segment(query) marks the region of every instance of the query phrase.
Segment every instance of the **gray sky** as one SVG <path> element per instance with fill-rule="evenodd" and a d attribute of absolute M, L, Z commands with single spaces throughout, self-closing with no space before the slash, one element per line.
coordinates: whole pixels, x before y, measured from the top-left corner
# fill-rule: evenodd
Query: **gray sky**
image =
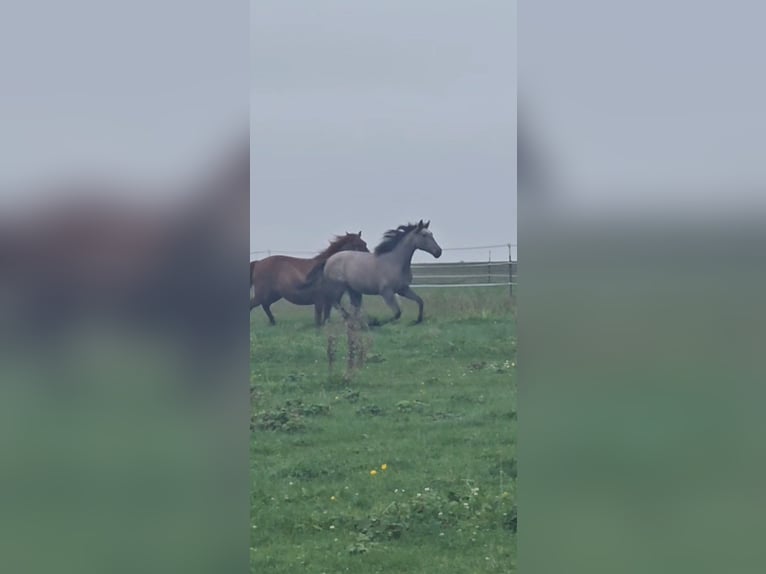
<path fill-rule="evenodd" d="M 251 250 L 319 250 L 332 234 L 360 230 L 372 249 L 386 229 L 421 218 L 430 219 L 435 237 L 444 248 L 516 242 L 516 3 L 505 0 L 463 3 L 437 1 L 407 2 L 398 0 L 383 2 L 262 0 L 251 5 Z M 487 249 L 475 252 L 446 252 L 442 259 L 487 259 Z M 492 257 L 507 257 L 507 249 L 497 249 Z"/>

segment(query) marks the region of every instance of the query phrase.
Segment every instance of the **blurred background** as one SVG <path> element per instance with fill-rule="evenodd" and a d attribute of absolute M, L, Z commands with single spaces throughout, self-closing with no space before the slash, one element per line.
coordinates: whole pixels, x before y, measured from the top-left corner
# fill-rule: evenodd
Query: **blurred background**
<path fill-rule="evenodd" d="M 122 5 L 76 0 L 65 4 L 9 2 L 0 7 L 0 239 L 0 497 L 0 570 L 7 572 L 207 572 L 248 568 L 248 331 L 244 258 L 248 237 L 249 169 L 248 98 L 248 2 L 141 1 Z"/>
<path fill-rule="evenodd" d="M 766 325 L 762 294 L 764 282 L 764 150 L 766 82 L 758 71 L 765 44 L 759 26 L 766 12 L 756 3 L 643 2 L 630 4 L 595 1 L 577 2 L 545 1 L 519 4 L 519 243 L 525 247 L 518 292 L 520 373 L 519 569 L 523 572 L 749 572 L 759 570 L 764 558 L 758 534 L 765 501 L 758 483 L 766 467 L 763 451 L 764 368 L 760 357 Z"/>

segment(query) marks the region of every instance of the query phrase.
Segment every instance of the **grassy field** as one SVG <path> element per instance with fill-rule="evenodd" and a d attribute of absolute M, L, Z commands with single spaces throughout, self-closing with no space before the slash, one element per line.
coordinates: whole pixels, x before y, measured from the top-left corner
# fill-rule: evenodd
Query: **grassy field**
<path fill-rule="evenodd" d="M 252 399 L 251 480 L 251 571 L 262 573 L 446 573 L 513 572 L 516 560 L 516 441 L 515 320 L 507 286 L 478 289 L 422 289 L 427 320 L 413 327 L 416 305 L 402 300 L 402 320 L 369 330 L 349 328 L 336 316 L 320 333 L 313 328 L 313 309 L 280 303 L 273 307 L 278 325 L 269 327 L 260 308 L 251 314 L 251 395 Z M 365 297 L 365 309 L 372 317 L 385 318 L 389 314 L 379 297 Z M 347 365 L 349 339 L 358 364 Z"/>

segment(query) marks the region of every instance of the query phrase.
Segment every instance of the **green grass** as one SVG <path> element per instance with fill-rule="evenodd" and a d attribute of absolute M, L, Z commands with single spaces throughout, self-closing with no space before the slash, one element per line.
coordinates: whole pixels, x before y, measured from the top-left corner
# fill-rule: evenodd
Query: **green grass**
<path fill-rule="evenodd" d="M 253 407 L 251 451 L 251 571 L 268 573 L 321 572 L 469 573 L 514 571 L 516 559 L 516 436 L 515 321 L 507 287 L 479 289 L 422 289 L 426 305 L 426 322 L 413 327 L 416 305 L 402 300 L 402 320 L 356 334 L 355 344 L 365 349 L 365 365 L 349 370 L 346 363 L 347 329 L 338 316 L 319 333 L 313 328 L 313 310 L 280 303 L 273 307 L 278 324 L 270 328 L 260 308 L 251 314 L 251 391 Z M 390 314 L 378 297 L 365 297 L 365 309 L 380 319 Z M 337 341 L 332 369 L 328 366 L 328 340 L 331 336 Z"/>

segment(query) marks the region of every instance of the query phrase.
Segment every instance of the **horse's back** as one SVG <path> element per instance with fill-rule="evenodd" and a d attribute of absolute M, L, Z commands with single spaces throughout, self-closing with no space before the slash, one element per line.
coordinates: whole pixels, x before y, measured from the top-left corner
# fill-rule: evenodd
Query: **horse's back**
<path fill-rule="evenodd" d="M 296 275 L 297 272 L 289 257 L 277 255 L 274 255 L 251 263 L 251 284 L 254 288 L 256 293 L 264 294 L 267 291 L 273 290 L 283 280 L 285 276 Z"/>
<path fill-rule="evenodd" d="M 255 300 L 276 300 L 283 297 L 294 304 L 301 305 L 313 304 L 316 297 L 314 290 L 301 291 L 300 287 L 305 283 L 307 275 L 316 264 L 315 260 L 276 255 L 262 260 L 255 266 L 251 281 L 254 288 Z"/>
<path fill-rule="evenodd" d="M 378 260 L 374 254 L 359 252 L 343 252 L 335 255 L 329 259 L 325 267 L 325 279 L 343 284 L 357 291 L 367 294 L 376 294 L 380 291 L 381 279 L 381 271 Z"/>
<path fill-rule="evenodd" d="M 354 251 L 345 251 L 334 254 L 325 262 L 324 273 L 325 277 L 336 280 L 340 280 L 344 279 L 350 269 L 366 266 L 366 261 L 373 256 L 369 253 L 360 252 Z"/>
<path fill-rule="evenodd" d="M 310 266 L 310 260 L 306 260 L 288 256 L 278 255 L 274 255 L 251 263 L 251 281 L 260 278 L 265 278 L 273 275 L 284 274 L 303 273 L 306 268 Z"/>

